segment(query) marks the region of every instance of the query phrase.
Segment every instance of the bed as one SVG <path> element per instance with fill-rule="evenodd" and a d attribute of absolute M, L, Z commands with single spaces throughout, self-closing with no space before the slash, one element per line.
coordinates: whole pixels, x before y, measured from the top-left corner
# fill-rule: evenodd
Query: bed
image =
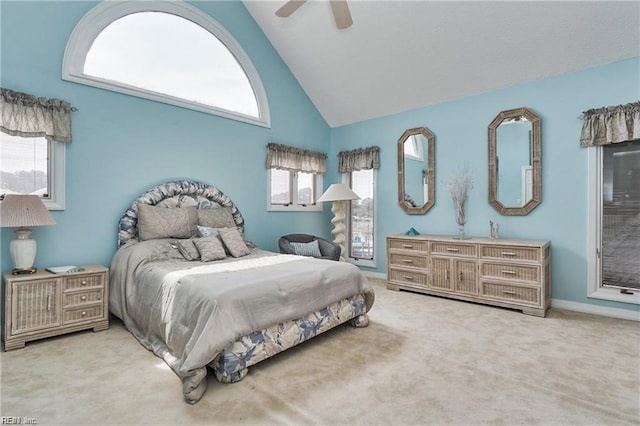
<path fill-rule="evenodd" d="M 346 322 L 354 327 L 366 327 L 369 321 L 367 314 L 374 302 L 374 291 L 360 270 L 352 264 L 261 250 L 245 238 L 244 218 L 231 199 L 213 186 L 201 182 L 184 180 L 169 182 L 149 189 L 132 203 L 119 222 L 118 247 L 112 261 L 110 273 L 110 310 L 143 346 L 165 361 L 181 379 L 185 401 L 191 404 L 198 402 L 207 389 L 207 368 L 211 369 L 219 382 L 232 383 L 244 379 L 250 366 Z"/>

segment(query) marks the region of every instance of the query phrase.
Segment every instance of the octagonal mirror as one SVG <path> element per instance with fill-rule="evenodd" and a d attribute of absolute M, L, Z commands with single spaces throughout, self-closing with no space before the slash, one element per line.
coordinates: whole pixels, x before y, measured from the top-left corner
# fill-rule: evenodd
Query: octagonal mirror
<path fill-rule="evenodd" d="M 504 215 L 526 215 L 541 202 L 541 126 L 539 116 L 526 108 L 519 108 L 500 112 L 489 126 L 488 142 L 489 190 L 489 202 L 497 211 Z"/>
<path fill-rule="evenodd" d="M 398 168 L 398 202 L 401 208 L 408 214 L 424 214 L 435 204 L 434 155 L 435 136 L 425 126 L 406 130 L 397 142 Z"/>

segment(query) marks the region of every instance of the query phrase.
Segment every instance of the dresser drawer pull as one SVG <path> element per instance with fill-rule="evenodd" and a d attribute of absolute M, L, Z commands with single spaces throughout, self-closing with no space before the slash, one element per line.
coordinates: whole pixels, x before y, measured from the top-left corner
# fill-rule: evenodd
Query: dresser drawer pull
<path fill-rule="evenodd" d="M 516 275 L 517 273 L 518 272 L 507 270 L 503 270 L 501 271 L 503 274 L 510 275 Z"/>
<path fill-rule="evenodd" d="M 86 301 L 87 300 L 87 296 L 86 295 L 82 295 L 84 296 L 80 296 L 82 297 L 80 298 L 82 301 Z"/>
<path fill-rule="evenodd" d="M 449 273 L 448 269 L 445 269 L 445 281 L 448 281 L 449 279 Z"/>
<path fill-rule="evenodd" d="M 87 285 L 87 281 L 86 280 L 82 280 L 81 283 L 82 286 L 86 286 Z"/>
<path fill-rule="evenodd" d="M 47 311 L 51 311 L 51 296 L 49 295 L 47 295 Z"/>
<path fill-rule="evenodd" d="M 413 263 L 413 260 L 409 259 L 402 259 L 402 262 L 407 263 Z"/>
<path fill-rule="evenodd" d="M 455 248 L 449 248 L 448 246 L 447 251 L 450 252 L 459 252 L 459 249 Z"/>
<path fill-rule="evenodd" d="M 86 316 L 87 314 L 87 312 L 86 311 L 82 311 L 81 314 L 81 316 Z"/>
<path fill-rule="evenodd" d="M 405 248 L 413 248 L 413 245 L 411 244 L 402 244 L 402 247 Z"/>
<path fill-rule="evenodd" d="M 515 291 L 503 290 L 502 289 L 502 293 L 505 294 L 512 295 L 516 295 L 516 292 Z"/>
<path fill-rule="evenodd" d="M 514 252 L 508 252 L 505 251 L 501 252 L 501 255 L 506 256 L 516 256 L 516 253 Z"/>
<path fill-rule="evenodd" d="M 403 278 L 407 280 L 412 280 L 415 278 L 411 277 L 413 276 L 403 275 Z"/>

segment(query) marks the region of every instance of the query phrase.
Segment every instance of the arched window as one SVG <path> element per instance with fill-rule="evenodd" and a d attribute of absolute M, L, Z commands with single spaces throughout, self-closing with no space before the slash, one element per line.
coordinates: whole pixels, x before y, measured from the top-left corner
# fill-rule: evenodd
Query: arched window
<path fill-rule="evenodd" d="M 65 50 L 62 75 L 63 79 L 196 110 L 270 128 L 270 118 L 266 94 L 256 70 L 245 52 L 230 34 L 208 15 L 188 4 L 174 1 L 115 2 L 107 1 L 99 4 L 83 17 L 72 33 Z"/>

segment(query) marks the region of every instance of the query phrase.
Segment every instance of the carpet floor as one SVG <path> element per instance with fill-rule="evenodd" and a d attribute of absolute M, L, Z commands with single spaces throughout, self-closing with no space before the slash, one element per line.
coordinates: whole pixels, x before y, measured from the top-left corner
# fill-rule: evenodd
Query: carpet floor
<path fill-rule="evenodd" d="M 386 290 L 382 280 L 373 280 L 377 300 L 370 313 L 370 327 L 357 329 L 344 325 L 250 368 L 249 375 L 239 383 L 223 385 L 209 373 L 209 388 L 200 402 L 192 406 L 183 401 L 181 382 L 163 361 L 144 349 L 126 330 L 118 319 L 113 319 L 108 330 L 96 333 L 88 331 L 27 343 L 25 348 L 0 354 L 0 414 L 2 423 L 104 425 L 269 424 L 316 425 L 636 425 L 640 424 L 640 325 L 636 322 L 554 309 L 544 319 L 509 310 L 411 293 Z"/>

